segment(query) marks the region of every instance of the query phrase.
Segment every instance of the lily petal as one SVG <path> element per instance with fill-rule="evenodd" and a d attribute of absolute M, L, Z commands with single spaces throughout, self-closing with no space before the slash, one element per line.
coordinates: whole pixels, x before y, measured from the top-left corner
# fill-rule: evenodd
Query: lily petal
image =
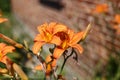
<path fill-rule="evenodd" d="M 35 42 L 32 48 L 34 54 L 37 54 L 39 51 L 41 47 L 41 46 L 45 44 L 45 42 Z"/>
<path fill-rule="evenodd" d="M 72 39 L 75 33 L 73 30 L 69 29 L 68 28 L 68 32 L 67 32 L 69 36 L 70 40 Z"/>
<path fill-rule="evenodd" d="M 40 33 L 45 30 L 46 27 L 47 29 L 48 24 L 46 23 L 44 24 L 37 27 L 37 28 Z"/>
<path fill-rule="evenodd" d="M 6 64 L 6 65 L 10 64 L 7 62 L 10 62 L 10 58 L 9 60 L 7 56 L 3 56 L 0 58 L 0 62 L 2 62 Z"/>
<path fill-rule="evenodd" d="M 4 46 L 3 55 L 5 55 L 9 52 L 11 52 L 16 49 L 12 46 L 6 46 L 5 48 Z"/>
<path fill-rule="evenodd" d="M 48 63 L 51 62 L 50 64 L 51 64 L 51 67 L 55 67 L 57 63 L 57 60 L 56 59 L 53 59 L 53 62 L 51 57 L 52 55 L 49 55 L 46 57 L 46 63 Z M 52 62 L 51 61 L 52 61 Z M 49 65 L 49 64 L 48 65 Z"/>
<path fill-rule="evenodd" d="M 48 25 L 50 26 L 47 26 L 46 30 L 50 33 L 53 34 L 54 27 L 55 27 L 57 23 L 56 22 L 52 22 Z"/>
<path fill-rule="evenodd" d="M 73 44 L 75 45 L 70 46 L 78 50 L 80 54 L 81 53 L 83 52 L 83 48 L 79 45 L 81 44 Z"/>
<path fill-rule="evenodd" d="M 63 25 L 58 23 L 58 25 L 57 23 L 55 27 L 54 28 L 54 33 L 52 34 L 56 34 L 58 32 L 66 32 L 67 31 L 67 27 Z"/>
<path fill-rule="evenodd" d="M 2 43 L 0 43 L 0 51 L 7 45 L 3 43 Z"/>
<path fill-rule="evenodd" d="M 38 41 L 45 41 L 43 40 L 44 36 L 42 34 L 38 34 L 35 38 L 34 40 L 35 42 Z"/>
<path fill-rule="evenodd" d="M 57 63 L 57 60 L 55 58 L 52 62 L 51 66 L 54 67 L 56 67 Z"/>
<path fill-rule="evenodd" d="M 8 21 L 8 19 L 4 18 L 0 18 L 0 23 L 4 23 L 2 22 Z"/>
<path fill-rule="evenodd" d="M 50 62 L 52 59 L 50 54 L 48 56 L 47 54 L 46 60 L 45 58 L 46 63 Z"/>
<path fill-rule="evenodd" d="M 56 45 L 60 45 L 62 42 L 58 36 L 53 36 L 52 41 L 51 39 L 51 43 L 52 43 Z"/>
<path fill-rule="evenodd" d="M 71 38 L 70 44 L 76 44 L 82 39 L 84 32 L 83 31 L 81 32 L 76 33 L 72 39 Z"/>
<path fill-rule="evenodd" d="M 63 53 L 65 50 L 65 49 L 60 48 L 56 47 L 53 53 L 53 57 L 56 59 L 60 58 L 60 57 Z"/>

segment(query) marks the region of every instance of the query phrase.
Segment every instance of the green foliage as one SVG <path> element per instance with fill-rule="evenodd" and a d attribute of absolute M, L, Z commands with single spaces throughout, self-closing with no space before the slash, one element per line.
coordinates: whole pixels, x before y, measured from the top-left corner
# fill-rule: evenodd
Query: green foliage
<path fill-rule="evenodd" d="M 11 77 L 12 76 L 6 75 L 6 76 L 0 75 L 0 80 L 16 80 Z"/>
<path fill-rule="evenodd" d="M 13 36 L 11 30 L 13 29 L 9 26 L 12 25 L 8 23 L 10 22 L 8 22 L 0 24 L 0 31 L 1 33 L 10 37 L 12 37 Z"/>
<path fill-rule="evenodd" d="M 6 68 L 6 65 L 4 63 L 0 62 L 0 68 Z"/>
<path fill-rule="evenodd" d="M 33 42 L 30 35 L 29 36 L 28 32 L 24 31 L 24 25 L 23 25 L 10 13 L 8 14 L 3 15 L 3 17 L 8 19 L 8 21 L 0 24 L 0 33 L 1 33 L 7 36 L 16 41 L 20 43 L 23 43 L 25 39 L 28 43 L 29 44 L 31 44 Z M 0 42 L 4 42 L 1 38 L 0 41 Z"/>
<path fill-rule="evenodd" d="M 20 59 L 21 58 L 20 54 L 13 52 L 9 53 L 7 55 L 12 61 L 17 63 Z"/>
<path fill-rule="evenodd" d="M 10 0 L 0 0 L 0 10 L 1 10 L 6 13 L 11 11 L 11 9 Z"/>
<path fill-rule="evenodd" d="M 116 74 L 118 69 L 119 65 L 115 58 L 112 57 L 111 56 L 107 66 L 106 73 L 107 71 L 106 76 L 108 80 L 109 78 L 109 80 L 115 77 Z"/>
<path fill-rule="evenodd" d="M 42 71 L 36 71 L 36 73 L 31 76 L 29 76 L 29 80 L 44 80 L 44 76 L 45 76 Z M 37 76 L 37 77 L 36 78 L 36 76 Z"/>
<path fill-rule="evenodd" d="M 118 59 L 120 56 L 118 56 L 118 58 L 111 56 L 109 59 L 108 63 L 104 69 L 105 70 L 99 70 L 96 74 L 95 80 L 105 80 L 103 79 L 108 80 L 120 80 L 120 63 L 119 65 L 120 61 Z"/>

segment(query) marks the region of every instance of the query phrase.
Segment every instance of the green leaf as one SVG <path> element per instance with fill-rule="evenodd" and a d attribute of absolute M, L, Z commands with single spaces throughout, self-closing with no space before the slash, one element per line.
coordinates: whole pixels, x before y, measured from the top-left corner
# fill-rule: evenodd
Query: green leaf
<path fill-rule="evenodd" d="M 8 68 L 5 66 L 7 65 L 1 62 L 0 63 L 0 68 Z"/>
<path fill-rule="evenodd" d="M 7 53 L 7 57 L 11 59 L 10 60 L 14 61 L 12 62 L 16 62 L 20 59 L 20 55 L 19 54 L 15 52 L 10 52 L 12 53 Z"/>

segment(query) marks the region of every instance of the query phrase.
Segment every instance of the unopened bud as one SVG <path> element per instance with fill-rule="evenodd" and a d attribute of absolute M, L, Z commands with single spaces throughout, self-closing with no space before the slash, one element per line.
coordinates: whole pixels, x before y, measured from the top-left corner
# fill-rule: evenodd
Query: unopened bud
<path fill-rule="evenodd" d="M 91 27 L 91 23 L 89 24 L 88 25 L 85 31 L 84 32 L 83 36 L 81 40 L 83 41 L 86 37 L 90 31 L 92 26 Z"/>

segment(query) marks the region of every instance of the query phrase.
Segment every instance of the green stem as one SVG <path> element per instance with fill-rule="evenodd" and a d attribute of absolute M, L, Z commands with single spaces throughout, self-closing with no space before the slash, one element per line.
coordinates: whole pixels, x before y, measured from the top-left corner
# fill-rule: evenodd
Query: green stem
<path fill-rule="evenodd" d="M 77 52 L 73 49 L 74 54 L 75 52 L 75 57 L 72 58 L 75 59 L 78 63 L 78 57 Z"/>
<path fill-rule="evenodd" d="M 70 54 L 70 56 L 69 54 L 66 58 L 64 54 L 64 62 L 63 63 L 59 74 L 61 74 L 65 64 L 69 57 L 73 55 L 74 49 L 72 47 L 72 50 Z"/>

